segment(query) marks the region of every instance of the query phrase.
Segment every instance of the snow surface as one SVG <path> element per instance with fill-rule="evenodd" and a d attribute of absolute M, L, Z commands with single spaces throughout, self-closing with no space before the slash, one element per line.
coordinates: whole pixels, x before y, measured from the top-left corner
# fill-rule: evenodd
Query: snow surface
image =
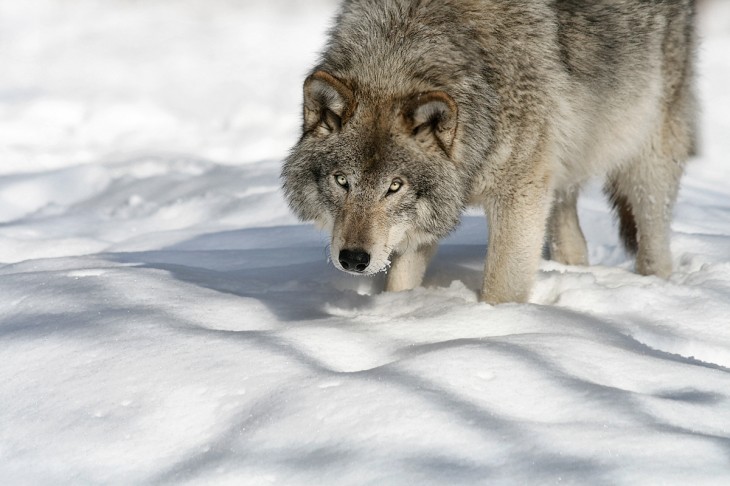
<path fill-rule="evenodd" d="M 11 0 L 0 2 L 0 339 L 0 482 L 4 484 L 524 484 L 730 484 L 730 4 L 727 0 L 704 0 L 700 78 L 703 102 L 701 155 L 690 164 L 676 210 L 672 242 L 676 270 L 669 281 L 638 276 L 617 242 L 611 215 L 595 186 L 581 201 L 580 210 L 593 266 L 584 269 L 544 261 L 531 304 L 491 306 L 476 302 L 487 238 L 484 218 L 472 212 L 440 249 L 421 289 L 398 294 L 381 294 L 382 278 L 353 278 L 336 271 L 326 260 L 327 236 L 295 221 L 281 197 L 278 176 L 281 160 L 298 135 L 301 80 L 321 47 L 334 3 L 328 0 L 182 1 Z"/>

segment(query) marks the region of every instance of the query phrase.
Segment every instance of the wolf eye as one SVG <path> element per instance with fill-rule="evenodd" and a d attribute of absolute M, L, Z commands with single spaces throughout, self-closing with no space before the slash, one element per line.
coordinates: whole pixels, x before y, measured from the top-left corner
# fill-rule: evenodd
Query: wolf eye
<path fill-rule="evenodd" d="M 389 187 L 388 194 L 391 194 L 399 191 L 402 186 L 403 182 L 398 179 L 394 179 Z"/>
<path fill-rule="evenodd" d="M 349 185 L 346 177 L 342 174 L 337 174 L 334 176 L 337 184 L 342 187 L 346 189 L 349 188 Z"/>

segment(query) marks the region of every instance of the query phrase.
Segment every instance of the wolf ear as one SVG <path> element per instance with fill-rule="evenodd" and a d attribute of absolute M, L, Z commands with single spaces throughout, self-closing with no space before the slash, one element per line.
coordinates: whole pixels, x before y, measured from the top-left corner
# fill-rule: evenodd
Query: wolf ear
<path fill-rule="evenodd" d="M 304 87 L 304 132 L 322 136 L 338 131 L 351 115 L 354 110 L 354 97 L 351 90 L 342 82 L 325 71 L 316 71 L 305 80 Z"/>
<path fill-rule="evenodd" d="M 456 133 L 458 109 L 456 102 L 446 93 L 442 91 L 431 91 L 433 92 L 422 93 L 412 96 L 406 104 L 404 112 L 406 121 L 406 127 L 409 131 L 411 136 L 421 143 L 428 144 L 436 143 L 445 153 L 450 154 Z"/>

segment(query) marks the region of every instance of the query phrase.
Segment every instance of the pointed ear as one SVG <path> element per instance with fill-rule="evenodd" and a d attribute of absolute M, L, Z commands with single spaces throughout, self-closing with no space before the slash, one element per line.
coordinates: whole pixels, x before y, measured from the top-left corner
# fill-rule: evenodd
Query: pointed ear
<path fill-rule="evenodd" d="M 354 111 L 354 97 L 352 91 L 342 82 L 325 71 L 317 71 L 308 77 L 304 84 L 304 132 L 324 136 L 334 132 L 338 132 L 351 116 Z"/>
<path fill-rule="evenodd" d="M 435 143 L 448 155 L 450 155 L 456 133 L 458 109 L 456 102 L 446 93 L 442 91 L 433 91 L 415 95 L 407 102 L 404 111 L 406 122 L 406 127 L 409 131 L 411 136 L 420 142 L 429 145 Z"/>

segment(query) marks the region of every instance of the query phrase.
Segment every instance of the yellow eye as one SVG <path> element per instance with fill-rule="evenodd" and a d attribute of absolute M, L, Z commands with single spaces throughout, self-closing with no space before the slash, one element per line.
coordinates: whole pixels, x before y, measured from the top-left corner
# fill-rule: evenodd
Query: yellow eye
<path fill-rule="evenodd" d="M 347 179 L 344 175 L 340 174 L 336 174 L 338 175 L 335 175 L 335 180 L 337 184 L 346 189 L 349 185 Z"/>
<path fill-rule="evenodd" d="M 393 180 L 389 188 L 389 193 L 394 193 L 398 191 L 402 186 L 402 182 L 399 180 Z"/>

